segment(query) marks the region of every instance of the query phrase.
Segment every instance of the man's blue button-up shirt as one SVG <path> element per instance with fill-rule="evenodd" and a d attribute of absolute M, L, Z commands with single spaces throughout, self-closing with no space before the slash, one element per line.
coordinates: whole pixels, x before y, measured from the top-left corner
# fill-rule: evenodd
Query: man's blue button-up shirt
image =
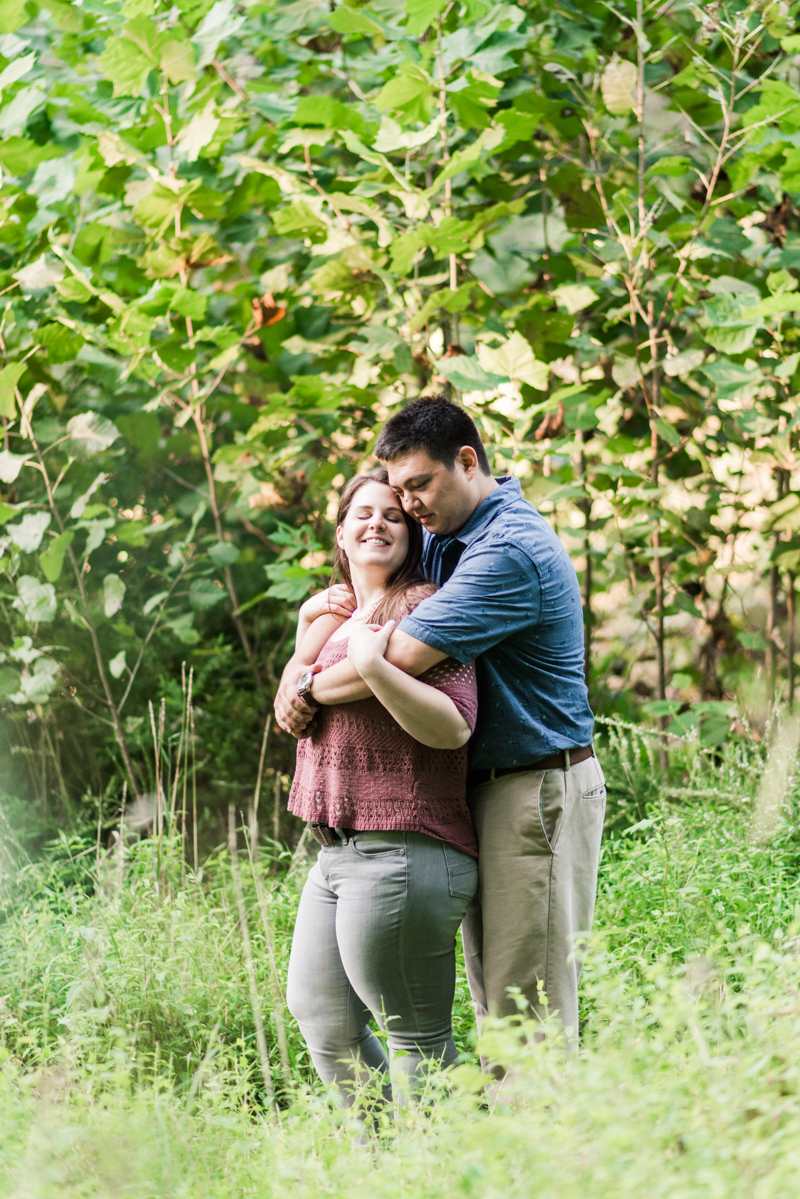
<path fill-rule="evenodd" d="M 476 660 L 479 694 L 478 722 L 470 745 L 470 764 L 472 768 L 523 766 L 557 750 L 591 744 L 594 722 L 584 678 L 584 643 L 581 598 L 577 577 L 566 550 L 544 518 L 523 498 L 517 478 L 501 478 L 500 485 L 480 505 L 456 536 L 425 535 L 423 565 L 427 579 L 444 585 L 401 622 L 401 630 L 463 663 Z"/>

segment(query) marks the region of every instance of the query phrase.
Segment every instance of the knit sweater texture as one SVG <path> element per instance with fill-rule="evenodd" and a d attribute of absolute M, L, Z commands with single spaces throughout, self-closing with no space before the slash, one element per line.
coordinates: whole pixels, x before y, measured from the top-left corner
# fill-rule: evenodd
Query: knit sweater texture
<path fill-rule="evenodd" d="M 346 704 L 323 706 L 313 718 L 311 736 L 298 742 L 296 770 L 289 798 L 289 810 L 302 819 L 360 831 L 409 831 L 425 833 L 477 858 L 478 850 L 475 832 L 466 802 L 467 746 L 452 750 L 426 747 L 404 731 L 375 697 Z M 472 730 L 477 716 L 477 692 L 474 666 L 446 658 L 418 678 L 449 696 Z M 325 669 L 343 660 L 347 654 L 347 639 L 328 642 L 318 659 Z"/>

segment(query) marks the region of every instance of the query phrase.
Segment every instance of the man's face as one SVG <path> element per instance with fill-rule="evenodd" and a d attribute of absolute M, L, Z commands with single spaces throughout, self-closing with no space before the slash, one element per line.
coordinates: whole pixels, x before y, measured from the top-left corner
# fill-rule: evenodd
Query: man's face
<path fill-rule="evenodd" d="M 389 483 L 399 498 L 405 511 L 432 533 L 440 535 L 455 533 L 466 523 L 477 505 L 474 482 L 476 467 L 458 457 L 451 468 L 433 459 L 424 451 L 417 451 L 387 463 Z"/>

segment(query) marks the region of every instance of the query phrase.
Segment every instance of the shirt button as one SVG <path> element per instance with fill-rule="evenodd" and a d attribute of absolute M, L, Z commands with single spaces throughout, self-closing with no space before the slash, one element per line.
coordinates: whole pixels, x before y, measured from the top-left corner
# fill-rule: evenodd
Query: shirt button
<path fill-rule="evenodd" d="M 401 856 L 405 855 L 405 849 L 400 848 L 399 853 Z"/>

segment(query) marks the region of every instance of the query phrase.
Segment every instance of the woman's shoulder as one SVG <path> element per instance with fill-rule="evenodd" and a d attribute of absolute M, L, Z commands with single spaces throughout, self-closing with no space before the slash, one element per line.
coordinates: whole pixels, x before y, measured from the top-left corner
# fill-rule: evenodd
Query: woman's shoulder
<path fill-rule="evenodd" d="M 410 585 L 403 594 L 399 606 L 399 615 L 408 615 L 425 599 L 434 594 L 439 588 L 434 584 L 422 581 Z"/>

